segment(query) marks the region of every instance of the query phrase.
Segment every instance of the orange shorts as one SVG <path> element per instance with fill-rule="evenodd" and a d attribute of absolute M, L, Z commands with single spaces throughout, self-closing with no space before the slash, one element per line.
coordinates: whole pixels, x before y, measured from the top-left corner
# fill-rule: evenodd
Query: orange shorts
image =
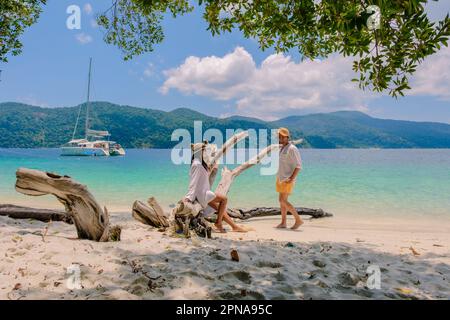
<path fill-rule="evenodd" d="M 276 182 L 276 192 L 280 193 L 284 193 L 291 194 L 293 190 L 295 183 L 294 181 L 290 183 L 285 182 L 281 182 L 277 177 Z"/>

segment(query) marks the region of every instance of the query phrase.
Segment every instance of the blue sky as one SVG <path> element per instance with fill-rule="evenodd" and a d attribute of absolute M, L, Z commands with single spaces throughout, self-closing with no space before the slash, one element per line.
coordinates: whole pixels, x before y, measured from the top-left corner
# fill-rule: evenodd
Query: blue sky
<path fill-rule="evenodd" d="M 274 54 L 273 50 L 261 51 L 255 40 L 243 38 L 239 31 L 213 38 L 208 31 L 199 10 L 177 19 L 168 18 L 164 21 L 165 41 L 156 47 L 154 52 L 145 54 L 125 63 L 118 48 L 103 43 L 101 30 L 92 23 L 96 14 L 109 6 L 109 1 L 50 0 L 38 22 L 26 31 L 22 38 L 24 49 L 20 56 L 10 58 L 8 64 L 1 64 L 0 101 L 18 101 L 48 107 L 77 105 L 85 100 L 87 71 L 89 57 L 93 57 L 92 99 L 142 107 L 170 110 L 180 107 L 187 107 L 215 116 L 225 116 L 236 114 L 272 119 L 288 115 L 334 111 L 343 109 L 360 110 L 377 117 L 408 120 L 450 122 L 450 50 L 445 49 L 438 55 L 427 60 L 412 83 L 416 85 L 410 96 L 397 100 L 389 97 L 360 92 L 348 81 L 353 75 L 347 60 L 336 56 L 321 62 L 301 62 L 297 53 L 293 52 L 290 57 Z M 66 28 L 67 6 L 75 4 L 82 8 L 82 21 L 81 30 L 70 30 Z M 450 1 L 433 2 L 428 9 L 433 18 L 439 18 L 450 11 Z"/>

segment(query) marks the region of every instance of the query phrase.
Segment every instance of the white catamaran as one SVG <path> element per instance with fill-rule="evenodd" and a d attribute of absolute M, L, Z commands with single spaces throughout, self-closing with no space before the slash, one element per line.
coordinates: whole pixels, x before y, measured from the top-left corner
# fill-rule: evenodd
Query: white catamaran
<path fill-rule="evenodd" d="M 91 57 L 89 64 L 88 88 L 87 95 L 85 129 L 85 137 L 80 139 L 75 139 L 75 136 L 81 112 L 82 106 L 81 104 L 74 130 L 72 135 L 72 139 L 61 147 L 61 156 L 120 156 L 125 155 L 125 150 L 118 143 L 109 140 L 110 135 L 108 131 L 91 130 L 89 127 L 89 117 L 90 95 L 91 69 L 92 59 Z M 102 140 L 106 138 L 108 140 Z"/>

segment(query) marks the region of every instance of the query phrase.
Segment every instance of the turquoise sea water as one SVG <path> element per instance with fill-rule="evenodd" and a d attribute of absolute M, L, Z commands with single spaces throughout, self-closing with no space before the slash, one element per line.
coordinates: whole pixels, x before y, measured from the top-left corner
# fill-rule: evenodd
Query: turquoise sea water
<path fill-rule="evenodd" d="M 450 217 L 450 150 L 371 150 L 354 149 L 324 150 L 306 149 L 301 151 L 304 168 L 299 177 L 295 191 L 290 200 L 297 206 L 319 207 L 336 214 L 363 215 L 399 215 L 439 217 Z M 144 200 L 149 196 L 154 196 L 165 206 L 173 204 L 185 194 L 187 188 L 189 165 L 174 165 L 170 159 L 171 150 L 127 150 L 127 157 L 59 157 L 59 149 L 0 149 L 0 203 L 9 203 L 53 207 L 59 206 L 57 200 L 51 196 L 39 197 L 31 197 L 18 194 L 14 189 L 16 168 L 23 167 L 39 169 L 67 175 L 87 185 L 100 203 L 113 210 L 129 211 L 134 200 Z M 252 207 L 257 206 L 274 206 L 278 204 L 274 186 L 275 176 L 262 176 L 257 166 L 246 171 L 236 179 L 229 194 L 230 206 Z"/>

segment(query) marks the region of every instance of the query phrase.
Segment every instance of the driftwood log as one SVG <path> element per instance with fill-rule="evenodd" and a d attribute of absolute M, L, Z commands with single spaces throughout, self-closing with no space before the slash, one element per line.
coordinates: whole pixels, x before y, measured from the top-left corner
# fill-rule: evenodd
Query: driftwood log
<path fill-rule="evenodd" d="M 106 206 L 103 210 L 93 196 L 88 190 L 86 186 L 79 183 L 67 176 L 63 176 L 52 173 L 36 170 L 24 168 L 19 168 L 16 173 L 16 190 L 23 194 L 32 196 L 53 195 L 65 206 L 66 213 L 72 220 L 75 225 L 77 232 L 79 238 L 103 242 L 120 240 L 121 229 L 119 226 L 111 227 L 109 221 L 109 215 Z"/>
<path fill-rule="evenodd" d="M 17 219 L 32 219 L 44 222 L 57 221 L 73 224 L 72 218 L 65 212 L 56 210 L 45 209 L 41 209 L 19 206 L 8 204 L 0 204 L 0 216 L 6 216 L 10 218 Z"/>
<path fill-rule="evenodd" d="M 140 201 L 135 201 L 132 208 L 132 216 L 137 220 L 145 224 L 147 224 L 157 228 L 165 228 L 169 227 L 169 221 L 167 216 L 165 215 L 163 210 L 154 197 L 150 197 L 147 201 L 148 205 L 147 205 Z"/>
<path fill-rule="evenodd" d="M 230 217 L 238 219 L 245 220 L 252 218 L 259 217 L 270 216 L 281 215 L 280 208 L 272 207 L 256 207 L 258 208 L 247 209 L 243 209 L 235 208 L 226 210 L 230 216 Z M 326 212 L 321 209 L 315 209 L 300 207 L 296 207 L 296 211 L 301 215 L 307 215 L 313 218 L 317 218 L 332 217 L 333 214 Z"/>

